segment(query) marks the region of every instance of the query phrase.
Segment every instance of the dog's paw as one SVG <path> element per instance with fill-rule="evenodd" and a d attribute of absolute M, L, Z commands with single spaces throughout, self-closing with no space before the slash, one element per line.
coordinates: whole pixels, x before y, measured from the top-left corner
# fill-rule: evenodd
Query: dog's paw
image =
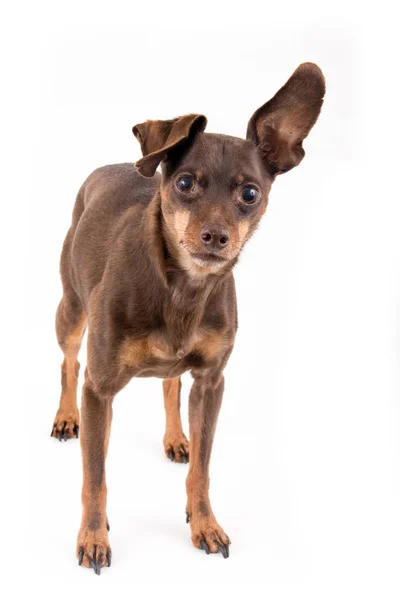
<path fill-rule="evenodd" d="M 77 548 L 77 552 L 78 564 L 94 570 L 95 574 L 100 575 L 102 567 L 111 566 L 111 548 L 108 541 L 107 529 L 95 531 L 92 531 L 86 528 L 81 528 L 78 535 Z"/>
<path fill-rule="evenodd" d="M 60 441 L 67 440 L 73 437 L 78 438 L 79 432 L 79 413 L 78 409 L 70 411 L 63 411 L 59 409 L 56 415 L 52 430 L 50 436 L 56 438 Z"/>
<path fill-rule="evenodd" d="M 192 542 L 195 547 L 204 550 L 207 554 L 220 552 L 224 558 L 229 558 L 229 546 L 231 542 L 229 538 L 213 517 L 206 518 L 196 518 L 190 515 L 190 523 L 192 535 Z"/>
<path fill-rule="evenodd" d="M 178 436 L 172 436 L 164 435 L 164 448 L 166 456 L 172 461 L 176 462 L 185 463 L 189 463 L 189 443 L 185 435 L 182 433 Z"/>

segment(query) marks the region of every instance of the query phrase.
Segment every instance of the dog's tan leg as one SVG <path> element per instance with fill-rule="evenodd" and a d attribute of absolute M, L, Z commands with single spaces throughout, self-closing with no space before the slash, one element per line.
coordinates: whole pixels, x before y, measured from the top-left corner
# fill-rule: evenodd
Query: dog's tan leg
<path fill-rule="evenodd" d="M 181 383 L 180 376 L 172 379 L 165 379 L 163 383 L 164 403 L 166 415 L 166 428 L 163 441 L 165 453 L 170 460 L 174 461 L 187 463 L 189 459 L 189 444 L 187 439 L 183 432 L 180 411 L 180 401 Z"/>
<path fill-rule="evenodd" d="M 190 444 L 190 468 L 186 482 L 187 496 L 187 521 L 190 522 L 193 544 L 209 553 L 221 552 L 226 559 L 229 555 L 229 548 L 230 540 L 218 523 L 212 511 L 209 498 L 209 465 L 214 435 L 222 399 L 224 384 L 224 377 L 220 374 L 215 377 L 205 375 L 196 377 L 191 390 L 189 401 Z"/>
<path fill-rule="evenodd" d="M 77 542 L 77 553 L 79 564 L 93 568 L 96 574 L 100 574 L 101 566 L 111 565 L 111 550 L 108 540 L 108 526 L 106 510 L 106 501 L 107 493 L 105 473 L 105 462 L 107 454 L 112 415 L 112 397 L 100 395 L 96 392 L 90 379 L 87 374 L 83 388 L 81 411 L 81 443 L 83 466 L 83 477 L 82 500 L 83 507 L 82 520 Z"/>
<path fill-rule="evenodd" d="M 86 326 L 87 319 L 78 299 L 64 296 L 59 305 L 56 317 L 56 331 L 59 344 L 64 353 L 64 360 L 61 367 L 61 383 L 62 387 L 60 403 L 54 422 L 51 435 L 61 440 L 66 440 L 74 436 L 78 437 L 79 425 L 79 413 L 77 405 L 77 387 L 79 371 L 79 363 L 77 358 Z"/>

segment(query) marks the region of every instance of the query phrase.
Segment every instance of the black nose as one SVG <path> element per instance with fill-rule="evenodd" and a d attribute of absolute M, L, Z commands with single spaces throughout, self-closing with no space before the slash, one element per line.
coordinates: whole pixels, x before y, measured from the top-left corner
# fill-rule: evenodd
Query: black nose
<path fill-rule="evenodd" d="M 224 248 L 228 245 L 230 239 L 230 235 L 227 229 L 215 227 L 205 226 L 200 230 L 200 238 L 203 244 L 211 250 L 220 250 Z"/>

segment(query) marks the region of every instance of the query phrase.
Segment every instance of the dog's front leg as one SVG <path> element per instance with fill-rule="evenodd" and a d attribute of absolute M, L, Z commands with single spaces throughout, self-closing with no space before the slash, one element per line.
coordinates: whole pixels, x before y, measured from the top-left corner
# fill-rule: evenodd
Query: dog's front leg
<path fill-rule="evenodd" d="M 80 433 L 83 465 L 83 479 L 82 498 L 83 510 L 81 526 L 78 536 L 77 547 L 77 553 L 80 564 L 94 569 L 95 573 L 99 575 L 102 567 L 111 564 L 111 550 L 108 540 L 108 527 L 106 509 L 106 500 L 107 492 L 105 476 L 105 462 L 107 453 L 112 414 L 112 397 L 101 395 L 95 391 L 93 384 L 87 375 L 82 396 Z"/>
<path fill-rule="evenodd" d="M 187 519 L 190 523 L 193 545 L 210 553 L 221 552 L 226 559 L 229 555 L 229 548 L 230 540 L 218 523 L 212 511 L 209 498 L 209 465 L 213 440 L 222 399 L 224 384 L 222 372 L 207 372 L 202 374 L 194 375 L 195 379 L 190 393 L 189 404 L 190 444 L 190 468 L 186 482 L 187 496 Z"/>

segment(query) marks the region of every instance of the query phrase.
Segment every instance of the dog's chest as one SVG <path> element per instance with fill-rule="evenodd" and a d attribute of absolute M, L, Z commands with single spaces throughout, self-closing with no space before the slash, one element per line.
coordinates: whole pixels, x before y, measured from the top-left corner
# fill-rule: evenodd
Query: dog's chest
<path fill-rule="evenodd" d="M 181 281 L 179 277 L 173 283 L 173 288 L 170 294 L 166 296 L 161 317 L 163 326 L 144 335 L 135 336 L 125 339 L 120 350 L 120 361 L 123 365 L 133 368 L 138 376 L 157 376 L 162 377 L 173 376 L 177 373 L 196 367 L 208 367 L 220 358 L 230 341 L 227 329 L 219 323 L 219 327 L 210 327 L 204 319 L 204 314 L 209 314 L 206 305 L 206 297 L 199 287 L 188 286 L 185 280 Z"/>
<path fill-rule="evenodd" d="M 197 329 L 189 338 L 177 343 L 173 342 L 160 332 L 156 331 L 145 337 L 136 338 L 134 337 L 125 339 L 121 346 L 120 354 L 120 364 L 136 369 L 140 375 L 142 371 L 144 375 L 166 377 L 173 368 L 181 372 L 194 367 L 205 366 L 218 358 L 223 351 L 226 344 L 224 336 L 219 332 L 202 329 Z"/>

